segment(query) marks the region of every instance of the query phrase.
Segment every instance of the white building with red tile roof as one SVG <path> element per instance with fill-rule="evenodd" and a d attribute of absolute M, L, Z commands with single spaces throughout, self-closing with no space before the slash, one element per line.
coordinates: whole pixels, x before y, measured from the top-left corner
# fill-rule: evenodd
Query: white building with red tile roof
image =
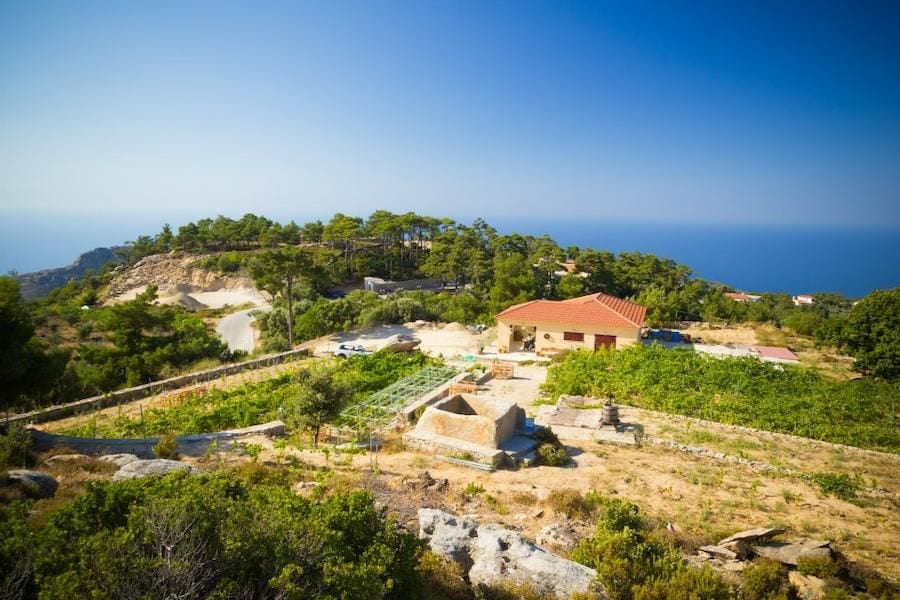
<path fill-rule="evenodd" d="M 562 301 L 538 300 L 512 306 L 497 315 L 497 345 L 500 352 L 522 351 L 534 344 L 534 350 L 539 354 L 550 354 L 557 351 L 572 349 L 596 349 L 607 346 L 618 347 L 639 342 L 647 309 L 639 304 L 601 293 L 598 293 Z"/>

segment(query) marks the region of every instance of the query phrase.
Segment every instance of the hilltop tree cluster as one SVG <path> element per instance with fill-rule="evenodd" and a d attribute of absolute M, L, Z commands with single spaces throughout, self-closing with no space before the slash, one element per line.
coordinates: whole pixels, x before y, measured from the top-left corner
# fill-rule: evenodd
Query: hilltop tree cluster
<path fill-rule="evenodd" d="M 857 357 L 859 369 L 886 378 L 897 378 L 899 343 L 896 338 L 897 289 L 875 294 L 856 305 L 838 294 L 817 294 L 814 306 L 795 306 L 787 294 L 764 294 L 757 303 L 737 303 L 723 295 L 727 288 L 696 278 L 689 268 L 672 260 L 638 252 L 619 253 L 572 246 L 563 248 L 550 237 L 501 233 L 480 218 L 469 224 L 409 213 L 399 214 L 378 210 L 366 219 L 337 213 L 328 221 L 282 224 L 250 213 L 237 220 L 222 216 L 188 223 L 175 230 L 166 224 L 156 236 L 141 236 L 120 251 L 128 264 L 160 252 L 179 251 L 196 254 L 198 264 L 215 271 L 248 273 L 274 300 L 274 310 L 258 317 L 265 351 L 283 350 L 305 340 L 340 330 L 423 319 L 490 324 L 494 314 L 510 305 L 538 298 L 563 299 L 599 291 L 633 299 L 648 307 L 647 324 L 657 326 L 692 320 L 720 322 L 770 322 L 816 338 L 818 344 L 842 348 Z M 201 319 L 179 308 L 157 308 L 149 295 L 117 308 L 97 305 L 111 277 L 111 266 L 99 273 L 89 273 L 37 302 L 23 303 L 13 278 L 0 279 L 0 324 L 3 328 L 1 377 L 4 405 L 16 408 L 62 401 L 168 375 L 202 361 L 230 357 Z M 335 286 L 357 285 L 365 275 L 397 280 L 430 276 L 445 282 L 450 293 L 434 294 L 419 292 L 396 293 L 383 297 L 359 289 L 337 299 L 326 299 Z"/>

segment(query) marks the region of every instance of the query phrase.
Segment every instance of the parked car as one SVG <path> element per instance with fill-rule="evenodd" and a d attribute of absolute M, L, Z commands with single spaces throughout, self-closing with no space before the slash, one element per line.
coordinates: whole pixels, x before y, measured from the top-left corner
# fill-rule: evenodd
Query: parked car
<path fill-rule="evenodd" d="M 340 344 L 337 350 L 334 352 L 334 356 L 340 358 L 347 358 L 354 355 L 367 355 L 372 353 L 360 345 L 346 344 Z"/>

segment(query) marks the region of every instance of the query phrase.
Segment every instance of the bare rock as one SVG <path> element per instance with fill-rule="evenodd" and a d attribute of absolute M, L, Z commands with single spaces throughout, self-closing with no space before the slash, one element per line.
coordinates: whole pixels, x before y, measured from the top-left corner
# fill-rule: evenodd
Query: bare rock
<path fill-rule="evenodd" d="M 12 482 L 21 486 L 24 491 L 31 497 L 41 499 L 50 498 L 54 496 L 58 488 L 58 481 L 52 476 L 44 472 L 21 469 L 16 469 L 7 471 L 7 478 Z"/>
<path fill-rule="evenodd" d="M 699 548 L 699 551 L 724 560 L 735 560 L 739 557 L 737 553 L 727 548 L 720 546 L 707 545 Z"/>
<path fill-rule="evenodd" d="M 825 582 L 821 579 L 817 577 L 809 575 L 804 575 L 796 571 L 789 571 L 789 582 L 797 588 L 800 600 L 819 600 L 824 597 L 825 589 Z"/>
<path fill-rule="evenodd" d="M 790 566 L 796 566 L 800 557 L 812 557 L 831 558 L 830 542 L 816 540 L 803 539 L 787 543 L 771 542 L 763 544 L 754 545 L 753 550 L 756 555 L 774 560 Z"/>
<path fill-rule="evenodd" d="M 109 462 L 114 464 L 117 466 L 122 467 L 132 462 L 140 460 L 135 454 L 120 453 L 118 454 L 111 454 L 100 456 L 98 460 Z"/>
<path fill-rule="evenodd" d="M 469 547 L 472 539 L 477 537 L 478 524 L 471 520 L 457 517 L 439 510 L 423 508 L 418 510 L 420 528 L 419 537 L 428 540 L 431 550 L 437 554 L 460 565 L 466 572 L 472 567 L 474 560 L 471 556 Z"/>
<path fill-rule="evenodd" d="M 538 533 L 535 540 L 539 546 L 556 551 L 567 551 L 573 548 L 577 542 L 577 538 L 576 533 L 572 527 L 562 523 L 552 523 L 542 528 Z"/>
<path fill-rule="evenodd" d="M 130 462 L 121 467 L 113 476 L 113 480 L 122 480 L 133 479 L 157 475 L 164 475 L 172 472 L 181 470 L 189 472 L 197 472 L 196 468 L 190 465 L 173 460 L 163 459 L 153 459 L 149 460 L 139 460 Z"/>
<path fill-rule="evenodd" d="M 718 545 L 723 546 L 731 542 L 740 541 L 752 542 L 767 539 L 785 533 L 785 529 L 775 528 L 759 528 L 742 531 L 734 534 L 720 541 Z"/>
<path fill-rule="evenodd" d="M 541 593 L 567 598 L 576 593 L 596 593 L 598 598 L 604 598 L 605 594 L 595 588 L 596 571 L 553 554 L 526 540 L 517 532 L 495 525 L 479 525 L 474 521 L 458 518 L 453 515 L 434 509 L 419 509 L 420 530 L 419 536 L 427 540 L 432 551 L 461 565 L 466 572 L 470 583 L 477 588 L 484 588 L 498 584 L 508 583 L 528 585 Z"/>
<path fill-rule="evenodd" d="M 54 455 L 46 458 L 44 462 L 49 465 L 60 463 L 76 462 L 85 459 L 90 458 L 84 454 L 76 454 L 64 454 Z"/>
<path fill-rule="evenodd" d="M 719 546 L 734 552 L 739 560 L 749 560 L 752 556 L 752 550 L 749 543 L 743 540 L 737 540 Z"/>

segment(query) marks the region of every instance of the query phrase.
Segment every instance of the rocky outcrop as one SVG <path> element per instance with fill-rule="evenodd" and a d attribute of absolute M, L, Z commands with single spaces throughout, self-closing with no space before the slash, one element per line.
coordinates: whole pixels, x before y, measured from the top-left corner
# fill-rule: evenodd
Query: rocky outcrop
<path fill-rule="evenodd" d="M 788 542 L 771 542 L 753 546 L 753 552 L 758 556 L 771 559 L 790 566 L 797 566 L 799 558 L 831 558 L 830 541 L 799 539 Z"/>
<path fill-rule="evenodd" d="M 69 266 L 44 270 L 23 274 L 17 277 L 21 287 L 21 293 L 24 299 L 33 299 L 43 297 L 55 289 L 65 286 L 68 282 L 81 277 L 89 270 L 98 271 L 108 263 L 121 261 L 116 252 L 117 248 L 109 248 L 101 247 L 92 250 L 81 255 Z"/>
<path fill-rule="evenodd" d="M 139 457 L 133 454 L 123 453 L 119 453 L 115 454 L 111 454 L 100 456 L 99 460 L 112 463 L 121 468 L 122 467 L 130 463 L 141 460 Z"/>
<path fill-rule="evenodd" d="M 543 594 L 551 594 L 559 598 L 567 598 L 576 593 L 595 593 L 597 598 L 606 597 L 596 581 L 596 571 L 548 552 L 542 548 L 525 540 L 519 533 L 494 525 L 479 525 L 474 521 L 460 518 L 439 510 L 423 508 L 419 510 L 420 537 L 428 541 L 429 546 L 433 552 L 460 565 L 467 574 L 469 582 L 478 589 L 501 584 L 526 585 Z"/>
<path fill-rule="evenodd" d="M 538 533 L 535 540 L 539 546 L 559 552 L 567 552 L 573 548 L 576 544 L 579 536 L 574 527 L 568 524 L 562 523 L 552 523 L 542 528 Z"/>
<path fill-rule="evenodd" d="M 25 492 L 28 496 L 41 499 L 50 498 L 54 496 L 58 488 L 58 482 L 54 477 L 46 473 L 38 471 L 19 469 L 7 471 L 7 479 L 14 484 L 18 484 Z"/>
<path fill-rule="evenodd" d="M 178 461 L 165 459 L 160 459 L 140 460 L 141 459 L 129 462 L 121 467 L 113 476 L 113 480 L 123 480 L 141 478 L 149 476 L 162 475 L 181 470 L 189 472 L 189 473 L 198 471 L 195 467 Z"/>
<path fill-rule="evenodd" d="M 720 541 L 718 545 L 723 546 L 732 542 L 742 541 L 749 543 L 767 539 L 785 533 L 785 529 L 775 528 L 759 528 L 742 531 L 734 534 Z"/>
<path fill-rule="evenodd" d="M 789 572 L 789 582 L 796 587 L 798 595 L 801 600 L 819 600 L 824 598 L 825 590 L 825 581 L 819 578 L 811 575 L 804 575 L 796 571 Z"/>
<path fill-rule="evenodd" d="M 688 562 L 697 566 L 707 565 L 725 572 L 741 572 L 751 559 L 758 557 L 765 558 L 779 562 L 791 569 L 796 568 L 800 558 L 819 558 L 827 560 L 834 560 L 829 541 L 802 538 L 777 541 L 770 539 L 781 535 L 786 531 L 778 528 L 761 528 L 738 532 L 722 540 L 716 545 L 700 546 L 696 555 L 687 557 Z M 816 583 L 813 577 L 808 583 L 810 598 L 815 597 Z"/>
<path fill-rule="evenodd" d="M 51 456 L 45 459 L 44 462 L 49 465 L 64 463 L 71 463 L 90 459 L 86 454 L 79 454 L 60 454 Z"/>
<path fill-rule="evenodd" d="M 206 269 L 199 265 L 200 259 L 197 255 L 180 252 L 151 255 L 140 260 L 129 268 L 118 270 L 110 284 L 109 293 L 110 298 L 122 297 L 129 300 L 137 290 L 142 290 L 149 285 L 156 285 L 161 295 L 168 291 L 175 293 L 187 293 L 201 291 L 213 291 L 244 287 L 254 289 L 253 281 L 245 276 L 220 274 Z"/>

